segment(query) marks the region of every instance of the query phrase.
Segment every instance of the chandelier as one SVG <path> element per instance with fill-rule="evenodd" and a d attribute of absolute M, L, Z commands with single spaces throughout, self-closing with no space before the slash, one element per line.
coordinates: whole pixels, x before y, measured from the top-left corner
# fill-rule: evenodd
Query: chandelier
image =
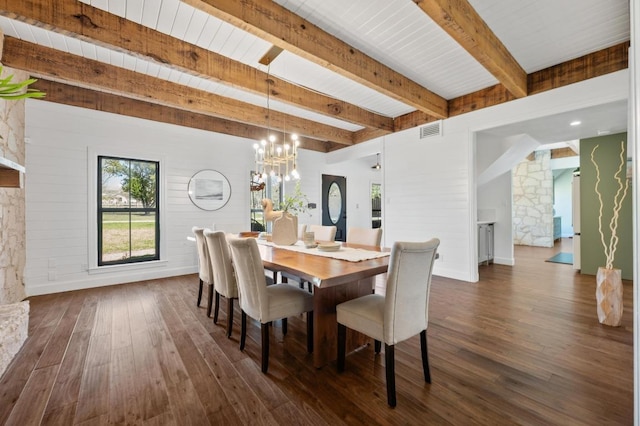
<path fill-rule="evenodd" d="M 267 138 L 253 145 L 255 151 L 254 155 L 255 167 L 255 171 L 254 180 L 265 182 L 268 176 L 275 178 L 278 182 L 283 179 L 287 181 L 300 178 L 297 168 L 297 151 L 299 144 L 298 136 L 294 133 L 290 135 L 291 141 L 287 143 L 285 130 L 286 122 L 283 124 L 282 141 L 278 141 L 276 135 L 271 131 L 270 120 L 270 85 L 274 82 L 269 77 L 269 70 L 267 73 Z"/>
<path fill-rule="evenodd" d="M 269 134 L 268 139 L 264 139 L 259 143 L 253 145 L 255 152 L 255 171 L 256 175 L 259 179 L 266 180 L 267 176 L 271 176 L 278 180 L 283 179 L 287 181 L 300 178 L 297 168 L 297 148 L 299 143 L 297 134 L 291 134 L 291 144 L 285 141 L 279 142 L 274 134 Z"/>

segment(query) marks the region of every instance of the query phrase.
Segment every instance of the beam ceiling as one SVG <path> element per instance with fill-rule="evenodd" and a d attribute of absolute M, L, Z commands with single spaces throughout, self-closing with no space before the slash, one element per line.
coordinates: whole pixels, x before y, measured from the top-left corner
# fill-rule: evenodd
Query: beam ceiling
<path fill-rule="evenodd" d="M 256 0 L 183 0 L 188 4 L 255 35 L 273 44 L 371 88 L 419 110 L 439 118 L 446 118 L 448 114 L 446 100 L 386 66 L 272 1 Z"/>
<path fill-rule="evenodd" d="M 4 38 L 3 64 L 14 68 L 27 70 L 36 75 L 66 82 L 74 82 L 79 85 L 136 99 L 149 101 L 198 113 L 271 128 L 280 131 L 288 130 L 312 138 L 337 142 L 346 145 L 352 145 L 352 133 L 345 130 L 271 110 L 246 103 L 132 71 L 9 37 Z"/>
<path fill-rule="evenodd" d="M 524 70 L 469 3 L 465 0 L 413 0 L 421 9 L 442 28 L 461 46 L 493 75 L 516 98 L 527 96 L 527 76 Z"/>
<path fill-rule="evenodd" d="M 250 66 L 75 0 L 0 0 L 0 15 L 15 19 L 90 43 L 152 61 L 166 67 L 263 96 L 268 92 L 271 98 L 323 115 L 361 126 L 362 130 L 350 131 L 272 110 L 208 92 L 13 38 L 5 37 L 1 63 L 45 79 L 36 83 L 39 89 L 51 93 L 46 100 L 83 107 L 95 109 L 255 139 L 263 137 L 266 128 L 296 132 L 302 136 L 302 148 L 327 152 L 440 119 L 466 113 L 627 68 L 628 41 L 527 75 L 524 71 L 466 0 L 412 0 L 435 22 L 490 72 L 500 83 L 450 100 L 445 100 L 270 0 L 182 0 L 201 11 L 228 22 L 273 44 L 275 49 L 285 49 L 415 108 L 413 112 L 391 118 L 278 78 Z"/>
<path fill-rule="evenodd" d="M 227 84 L 263 96 L 269 91 L 270 97 L 315 112 L 362 126 L 389 132 L 393 131 L 393 119 L 285 81 L 250 66 L 136 23 L 74 0 L 58 0 L 54 2 L 43 0 L 23 0 L 19 2 L 7 0 L 0 0 L 0 11 L 3 15 L 86 41 L 155 61 L 161 64 L 206 79 Z"/>

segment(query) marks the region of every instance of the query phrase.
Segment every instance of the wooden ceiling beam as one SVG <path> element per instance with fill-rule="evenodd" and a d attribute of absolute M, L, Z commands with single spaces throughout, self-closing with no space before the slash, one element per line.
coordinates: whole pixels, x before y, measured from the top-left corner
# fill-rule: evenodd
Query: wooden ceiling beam
<path fill-rule="evenodd" d="M 210 116 L 121 96 L 43 79 L 40 79 L 30 87 L 46 92 L 46 96 L 40 100 L 132 117 L 160 122 L 256 140 L 263 138 L 265 134 L 264 128 L 252 125 Z M 323 152 L 327 152 L 326 142 L 300 137 L 300 148 Z"/>
<path fill-rule="evenodd" d="M 441 118 L 448 117 L 446 100 L 360 51 L 295 14 L 271 0 L 182 0 L 196 8 L 234 25 L 286 50 L 320 65 L 357 82 L 422 111 Z"/>
<path fill-rule="evenodd" d="M 527 75 L 525 71 L 470 4 L 465 0 L 414 0 L 417 6 L 421 9 L 437 24 L 442 28 L 461 46 L 493 75 L 515 98 L 527 97 Z"/>
<path fill-rule="evenodd" d="M 67 82 L 136 99 L 157 103 L 194 112 L 269 128 L 279 132 L 285 130 L 315 139 L 328 140 L 347 145 L 352 145 L 353 135 L 350 131 L 300 118 L 246 103 L 132 71 L 27 42 L 6 36 L 4 46 L 3 63 L 8 66 L 27 71 L 33 74 L 55 80 Z"/>
<path fill-rule="evenodd" d="M 263 96 L 270 90 L 270 96 L 274 99 L 312 111 L 320 114 L 366 127 L 393 131 L 393 119 L 367 110 L 354 105 L 288 82 L 240 62 L 157 31 L 75 0 L 22 0 L 18 2 L 7 0 L 0 0 L 0 15 L 37 25 L 46 29 L 140 57 L 147 60 L 153 60 L 163 65 L 209 80 L 222 83 Z"/>
<path fill-rule="evenodd" d="M 580 57 L 538 71 L 528 75 L 528 79 L 529 93 L 532 95 L 610 73 L 622 70 L 628 68 L 628 52 L 630 44 L 628 41 L 601 50 L 584 55 Z"/>
<path fill-rule="evenodd" d="M 529 96 L 539 93 L 628 68 L 628 54 L 629 42 L 624 42 L 548 68 L 527 75 Z M 449 100 L 448 110 L 451 117 L 467 113 L 511 101 L 517 99 L 501 84 L 490 87 Z M 435 118 L 419 111 L 415 111 L 395 118 L 394 132 L 400 131 L 405 129 L 422 125 L 435 120 Z"/>

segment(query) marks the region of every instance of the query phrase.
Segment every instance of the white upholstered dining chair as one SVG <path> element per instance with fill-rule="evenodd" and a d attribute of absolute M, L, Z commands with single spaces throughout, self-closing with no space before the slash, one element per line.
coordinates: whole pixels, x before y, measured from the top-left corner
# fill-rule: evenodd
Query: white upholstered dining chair
<path fill-rule="evenodd" d="M 314 232 L 314 237 L 316 241 L 334 241 L 337 230 L 336 226 L 311 225 L 310 225 L 307 228 L 307 232 Z"/>
<path fill-rule="evenodd" d="M 382 228 L 362 228 L 352 227 L 348 229 L 347 234 L 346 242 L 349 243 L 365 245 L 372 246 L 380 246 L 381 242 L 382 234 Z"/>
<path fill-rule="evenodd" d="M 337 305 L 338 339 L 338 349 L 337 368 L 339 372 L 345 371 L 346 329 L 350 328 L 375 339 L 375 352 L 379 354 L 381 342 L 385 342 L 385 364 L 388 404 L 392 407 L 396 407 L 395 372 L 394 348 L 396 344 L 416 335 L 420 334 L 424 378 L 427 383 L 431 382 L 428 359 L 426 333 L 428 322 L 428 306 L 433 264 L 440 241 L 436 238 L 424 242 L 397 242 L 393 245 L 390 258 L 386 292 L 385 296 L 374 294 L 363 296 Z"/>
<path fill-rule="evenodd" d="M 199 287 L 197 301 L 197 306 L 200 306 L 203 290 L 204 283 L 208 284 L 208 297 L 207 316 L 211 316 L 213 292 L 213 274 L 212 267 L 206 242 L 204 236 L 204 228 L 194 226 L 192 229 L 196 242 L 198 254 L 199 272 Z"/>
<path fill-rule="evenodd" d="M 204 235 L 208 249 L 213 271 L 215 300 L 213 323 L 217 324 L 219 311 L 220 295 L 226 298 L 227 302 L 227 337 L 231 337 L 233 320 L 233 300 L 238 298 L 238 289 L 230 252 L 225 232 L 221 231 L 211 231 L 205 230 Z"/>
<path fill-rule="evenodd" d="M 239 302 L 242 312 L 242 323 L 240 345 L 240 350 L 244 350 L 246 338 L 246 319 L 247 315 L 261 323 L 262 345 L 262 372 L 267 373 L 269 361 L 269 330 L 271 321 L 283 319 L 283 335 L 287 332 L 286 318 L 307 312 L 307 348 L 309 352 L 313 352 L 313 295 L 304 290 L 284 283 L 280 283 L 267 286 L 262 261 L 256 240 L 252 238 L 231 238 L 229 242 L 239 290 Z"/>

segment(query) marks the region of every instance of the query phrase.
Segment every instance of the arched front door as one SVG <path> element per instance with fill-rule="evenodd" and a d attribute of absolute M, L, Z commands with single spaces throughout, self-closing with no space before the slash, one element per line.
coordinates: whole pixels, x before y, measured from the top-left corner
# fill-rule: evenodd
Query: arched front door
<path fill-rule="evenodd" d="M 346 178 L 341 176 L 322 175 L 322 225 L 337 226 L 335 241 L 346 241 L 346 220 L 347 216 L 346 207 Z"/>

